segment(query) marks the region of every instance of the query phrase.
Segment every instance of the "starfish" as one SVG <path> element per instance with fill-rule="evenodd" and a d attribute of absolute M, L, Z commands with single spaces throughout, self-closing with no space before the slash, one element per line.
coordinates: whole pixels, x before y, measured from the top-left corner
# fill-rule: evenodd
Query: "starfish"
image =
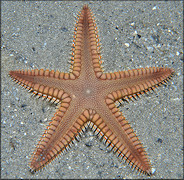
<path fill-rule="evenodd" d="M 117 106 L 116 102 L 135 98 L 156 88 L 162 84 L 167 83 L 174 73 L 173 69 L 162 67 L 155 67 L 135 69 L 126 71 L 120 71 L 112 73 L 104 73 L 101 64 L 100 48 L 95 21 L 92 13 L 88 6 L 84 5 L 79 15 L 75 28 L 70 72 L 66 73 L 52 70 L 34 69 L 36 70 L 20 70 L 10 71 L 9 74 L 15 82 L 22 86 L 39 98 L 48 100 L 58 105 L 58 108 L 52 119 L 40 140 L 31 158 L 30 167 L 32 172 L 39 170 L 54 159 L 59 154 L 69 149 L 79 138 L 81 133 L 83 133 L 87 127 L 90 127 L 99 138 L 103 140 L 108 148 L 113 151 L 119 157 L 127 162 L 131 167 L 139 172 L 149 175 L 153 174 L 150 162 L 141 142 L 139 140 L 128 122 L 122 114 Z"/>

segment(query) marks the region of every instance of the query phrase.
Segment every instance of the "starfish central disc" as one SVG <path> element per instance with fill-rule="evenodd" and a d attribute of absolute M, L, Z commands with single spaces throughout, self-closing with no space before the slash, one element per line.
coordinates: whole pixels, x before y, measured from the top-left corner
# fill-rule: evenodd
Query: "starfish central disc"
<path fill-rule="evenodd" d="M 86 89 L 86 94 L 88 95 L 92 94 L 92 90 L 90 89 Z"/>

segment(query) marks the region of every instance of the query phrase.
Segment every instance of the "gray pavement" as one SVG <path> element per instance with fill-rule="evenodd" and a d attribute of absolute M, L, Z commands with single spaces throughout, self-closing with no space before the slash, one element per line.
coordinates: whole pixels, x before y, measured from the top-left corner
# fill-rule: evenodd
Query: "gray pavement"
<path fill-rule="evenodd" d="M 1 5 L 1 33 L 2 37 L 1 54 L 1 177 L 6 179 L 19 178 L 39 179 L 44 178 L 48 179 L 55 178 L 121 178 L 137 179 L 148 178 L 145 175 L 139 175 L 116 157 L 112 152 L 108 152 L 102 142 L 89 130 L 82 138 L 80 142 L 65 154 L 60 156 L 41 171 L 34 174 L 29 173 L 29 159 L 37 143 L 55 111 L 55 106 L 49 104 L 50 103 L 32 98 L 30 94 L 20 87 L 12 82 L 8 74 L 9 70 L 38 68 L 51 69 L 63 71 L 68 71 L 69 67 L 68 61 L 70 57 L 72 39 L 76 16 L 85 2 L 62 1 L 52 2 L 48 1 L 28 2 L 7 2 L 3 1 Z M 182 116 L 183 112 L 182 107 L 183 78 L 182 74 L 183 56 L 183 49 L 182 45 L 183 39 L 183 8 L 182 1 L 140 1 L 132 2 L 128 1 L 124 2 L 118 1 L 97 2 L 87 1 L 87 3 L 93 11 L 96 18 L 97 25 L 102 46 L 102 57 L 104 61 L 104 68 L 106 72 L 153 66 L 167 66 L 175 69 L 176 73 L 171 82 L 169 82 L 167 87 L 163 86 L 153 93 L 148 96 L 143 96 L 137 101 L 126 104 L 121 109 L 124 115 L 129 121 L 144 145 L 151 161 L 152 166 L 156 169 L 155 175 L 149 178 L 166 179 L 171 178 L 178 179 L 183 177 L 183 120 Z"/>

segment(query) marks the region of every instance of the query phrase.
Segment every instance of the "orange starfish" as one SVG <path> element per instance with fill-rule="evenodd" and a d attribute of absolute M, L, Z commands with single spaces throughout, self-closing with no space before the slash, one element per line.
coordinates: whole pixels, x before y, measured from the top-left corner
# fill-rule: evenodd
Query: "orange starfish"
<path fill-rule="evenodd" d="M 36 149 L 32 156 L 30 165 L 31 171 L 36 171 L 42 168 L 56 157 L 60 153 L 68 149 L 71 145 L 88 126 L 104 141 L 107 146 L 115 152 L 118 156 L 140 172 L 150 175 L 152 172 L 150 162 L 144 149 L 138 138 L 125 118 L 119 110 L 115 103 L 117 101 L 124 100 L 141 95 L 153 89 L 166 82 L 174 73 L 173 69 L 158 67 L 136 69 L 111 73 L 106 73 L 102 72 L 99 49 L 99 41 L 95 22 L 91 12 L 87 5 L 84 5 L 77 21 L 73 46 L 73 55 L 71 59 L 71 72 L 67 73 L 51 70 L 52 71 L 42 69 L 10 71 L 9 74 L 16 82 L 34 94 L 38 96 L 60 105 L 51 122 L 38 144 Z"/>

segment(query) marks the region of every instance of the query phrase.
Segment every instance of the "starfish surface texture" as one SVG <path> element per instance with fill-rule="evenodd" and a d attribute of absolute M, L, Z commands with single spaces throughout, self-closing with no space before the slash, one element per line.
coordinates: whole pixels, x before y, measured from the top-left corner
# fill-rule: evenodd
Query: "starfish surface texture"
<path fill-rule="evenodd" d="M 149 175 L 152 174 L 150 162 L 142 145 L 135 133 L 118 108 L 115 102 L 137 97 L 151 90 L 168 81 L 175 71 L 169 68 L 159 67 L 143 68 L 111 73 L 104 73 L 101 67 L 101 60 L 99 48 L 99 41 L 95 22 L 91 12 L 87 5 L 84 5 L 80 13 L 78 20 L 76 24 L 70 73 L 64 73 L 59 71 L 38 69 L 32 70 L 24 70 L 10 71 L 9 74 L 16 82 L 37 96 L 60 105 L 59 106 L 47 129 L 41 138 L 31 158 L 30 167 L 32 171 L 36 171 L 42 168 L 51 161 L 59 154 L 69 148 L 86 128 L 89 127 L 104 141 L 108 148 L 112 149 L 120 158 L 125 160 L 132 168 Z"/>

